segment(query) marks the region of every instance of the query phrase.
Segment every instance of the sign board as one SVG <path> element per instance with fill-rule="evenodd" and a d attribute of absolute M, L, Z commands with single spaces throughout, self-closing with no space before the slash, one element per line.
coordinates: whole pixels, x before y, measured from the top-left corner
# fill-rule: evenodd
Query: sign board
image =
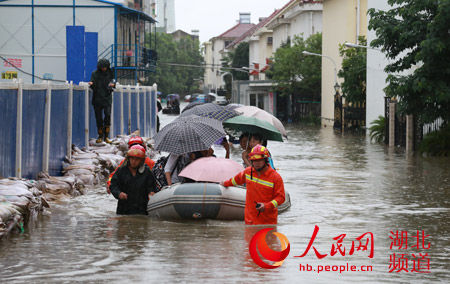
<path fill-rule="evenodd" d="M 18 77 L 18 72 L 16 71 L 5 71 L 7 72 L 2 72 L 1 75 L 1 79 L 11 80 L 13 79 L 17 79 Z"/>
<path fill-rule="evenodd" d="M 13 67 L 22 68 L 22 59 L 14 58 L 6 58 L 8 59 L 4 61 L 4 67 Z"/>

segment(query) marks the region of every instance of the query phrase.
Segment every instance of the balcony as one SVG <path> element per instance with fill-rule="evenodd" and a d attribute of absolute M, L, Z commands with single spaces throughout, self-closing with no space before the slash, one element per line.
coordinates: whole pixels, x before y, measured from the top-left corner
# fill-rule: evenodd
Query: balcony
<path fill-rule="evenodd" d="M 146 48 L 137 44 L 127 45 L 129 44 L 118 44 L 116 45 L 112 44 L 99 55 L 99 59 L 102 58 L 108 59 L 111 63 L 111 68 L 114 72 L 116 80 L 122 78 L 132 79 L 133 76 L 136 81 L 139 76 L 138 74 L 144 74 L 144 77 L 147 72 L 155 72 L 156 68 L 157 54 L 155 50 Z"/>

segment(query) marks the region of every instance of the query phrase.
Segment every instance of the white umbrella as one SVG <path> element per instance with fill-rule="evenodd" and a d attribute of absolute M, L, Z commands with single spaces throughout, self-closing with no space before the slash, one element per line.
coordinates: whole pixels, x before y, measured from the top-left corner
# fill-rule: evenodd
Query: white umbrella
<path fill-rule="evenodd" d="M 280 120 L 271 114 L 267 112 L 266 111 L 254 106 L 240 106 L 242 107 L 235 108 L 234 111 L 242 113 L 241 116 L 253 117 L 257 118 L 261 120 L 266 121 L 273 125 L 283 136 L 287 138 L 287 133 L 283 125 Z"/>

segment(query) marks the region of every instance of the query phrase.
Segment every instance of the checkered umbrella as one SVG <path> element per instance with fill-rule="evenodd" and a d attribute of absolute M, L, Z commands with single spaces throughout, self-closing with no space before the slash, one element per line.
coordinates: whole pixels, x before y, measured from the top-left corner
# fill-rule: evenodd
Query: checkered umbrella
<path fill-rule="evenodd" d="M 192 152 L 206 150 L 210 148 L 217 140 L 225 136 L 226 134 L 220 121 L 214 119 L 193 115 L 176 118 L 176 120 L 162 128 L 155 136 L 155 146 L 156 150 L 177 154 L 177 155 Z"/>
<path fill-rule="evenodd" d="M 222 107 L 211 104 L 214 106 L 210 106 L 207 104 L 203 104 L 205 105 L 197 106 L 185 112 L 180 115 L 181 117 L 189 115 L 196 115 L 204 117 L 206 117 L 214 119 L 221 121 L 227 120 L 228 119 L 239 115 L 240 113 L 237 112 L 233 110 L 228 110 Z M 211 111 L 211 110 L 215 108 L 218 107 L 217 110 Z"/>
<path fill-rule="evenodd" d="M 185 107 L 183 108 L 182 113 L 183 113 L 188 110 L 194 108 L 196 106 L 201 105 L 206 103 L 199 101 L 195 101 L 190 103 Z"/>
<path fill-rule="evenodd" d="M 204 103 L 206 104 L 197 105 L 188 110 L 185 110 L 184 108 L 183 115 L 183 116 L 188 115 L 198 115 L 205 114 L 217 111 L 219 111 L 223 110 L 223 107 L 220 106 L 213 103 Z"/>

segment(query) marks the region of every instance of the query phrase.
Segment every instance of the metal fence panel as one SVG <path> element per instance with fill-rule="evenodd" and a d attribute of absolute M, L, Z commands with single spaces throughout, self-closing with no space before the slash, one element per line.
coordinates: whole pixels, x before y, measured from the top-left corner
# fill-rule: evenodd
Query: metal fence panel
<path fill-rule="evenodd" d="M 140 123 L 139 128 L 140 126 L 141 134 L 142 136 L 146 136 L 146 126 L 148 127 L 145 122 L 145 113 L 149 111 L 144 109 L 146 108 L 146 107 L 144 103 L 146 101 L 144 100 L 145 94 L 145 90 L 143 89 L 141 89 L 138 97 L 139 101 L 140 115 L 139 119 Z"/>
<path fill-rule="evenodd" d="M 129 102 L 128 97 L 129 99 L 129 95 L 128 91 L 124 91 L 123 96 L 123 125 L 124 133 L 122 134 L 129 134 L 129 120 L 128 122 L 129 114 Z"/>
<path fill-rule="evenodd" d="M 22 177 L 30 179 L 34 179 L 38 173 L 42 170 L 43 154 L 44 122 L 45 112 L 46 90 L 23 90 L 23 116 L 22 157 Z"/>
<path fill-rule="evenodd" d="M 73 144 L 79 147 L 85 147 L 85 108 L 85 90 L 73 90 L 73 112 L 72 119 L 73 117 L 72 124 L 72 144 Z"/>
<path fill-rule="evenodd" d="M 51 176 L 56 176 L 61 175 L 62 167 L 62 162 L 67 152 L 67 136 L 68 134 L 67 123 L 68 103 L 69 89 L 64 89 L 62 90 L 52 90 L 51 105 L 50 135 L 49 167 L 48 170 Z"/>
<path fill-rule="evenodd" d="M 147 88 L 145 91 L 145 107 L 147 111 L 146 110 L 145 119 L 147 128 L 145 130 L 145 136 L 148 137 L 150 136 L 151 122 L 150 123 L 151 111 L 151 93 Z"/>
<path fill-rule="evenodd" d="M 157 106 L 156 99 L 157 97 L 156 90 L 152 90 L 151 93 L 151 115 L 150 119 L 151 131 L 150 136 L 153 137 L 156 133 L 156 124 Z"/>
<path fill-rule="evenodd" d="M 114 111 L 113 110 L 114 116 L 112 119 L 114 120 L 114 125 L 113 127 L 114 135 L 118 135 L 123 133 L 120 133 L 120 125 L 121 121 L 120 117 L 121 113 L 120 102 L 121 104 L 120 96 L 120 92 L 116 92 L 118 91 L 114 92 L 113 93 L 113 99 L 114 103 L 113 107 Z"/>
<path fill-rule="evenodd" d="M 92 138 L 97 137 L 98 135 L 97 128 L 96 124 L 95 113 L 92 103 L 93 92 L 90 89 L 89 92 L 89 137 Z"/>
<path fill-rule="evenodd" d="M 138 122 L 137 124 L 138 116 L 137 99 L 137 94 L 135 89 L 133 89 L 131 95 L 131 132 L 133 132 L 137 130 L 138 128 Z"/>
<path fill-rule="evenodd" d="M 15 165 L 16 147 L 17 101 L 17 89 L 2 89 L 0 92 L 0 104 L 2 112 L 2 121 L 0 124 L 0 177 L 10 177 L 15 176 Z"/>

